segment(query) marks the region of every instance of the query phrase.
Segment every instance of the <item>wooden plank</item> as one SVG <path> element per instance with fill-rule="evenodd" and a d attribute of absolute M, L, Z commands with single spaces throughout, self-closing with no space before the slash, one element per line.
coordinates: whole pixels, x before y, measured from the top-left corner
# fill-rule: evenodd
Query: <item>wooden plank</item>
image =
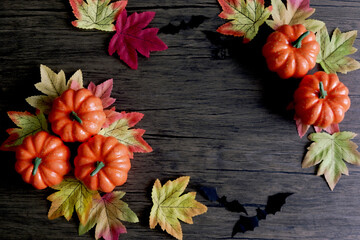
<path fill-rule="evenodd" d="M 12 126 L 6 115 L 8 110 L 33 111 L 25 102 L 25 98 L 38 93 L 33 85 L 40 80 L 39 65 L 44 64 L 57 71 L 63 69 L 69 78 L 78 68 L 83 70 L 85 83 L 93 82 L 98 83 L 110 78 L 114 79 L 114 95 L 117 99 L 116 106 L 119 110 L 143 112 L 145 116 L 138 126 L 147 130 L 145 138 L 155 150 L 149 154 L 135 154 L 128 181 L 124 186 L 117 188 L 127 192 L 124 199 L 141 219 L 139 224 L 124 223 L 129 231 L 121 239 L 173 239 L 161 230 L 149 230 L 148 219 L 151 206 L 151 186 L 157 177 L 163 182 L 184 175 L 192 176 L 188 191 L 196 191 L 200 185 L 216 186 L 220 195 L 226 195 L 229 200 L 238 199 L 248 210 L 250 216 L 255 214 L 256 207 L 264 207 L 269 196 L 279 192 L 293 192 L 281 212 L 260 222 L 260 227 L 251 232 L 236 234 L 235 239 L 358 239 L 360 235 L 359 183 L 360 169 L 349 165 L 350 176 L 343 176 L 334 192 L 330 191 L 324 179 L 314 175 L 314 168 L 301 169 L 301 161 L 309 142 L 306 138 L 299 139 L 292 119 L 293 113 L 285 110 L 297 85 L 297 80 L 279 80 L 277 75 L 269 72 L 261 55 L 261 48 L 271 30 L 264 26 L 261 33 L 249 44 L 243 45 L 240 39 L 218 35 L 215 31 L 224 21 L 218 17 L 220 8 L 216 1 L 191 0 L 155 1 L 129 1 L 127 8 L 128 12 L 156 11 L 156 16 L 149 26 L 161 28 L 171 23 L 177 27 L 183 20 L 186 24 L 195 16 L 202 16 L 205 20 L 197 27 L 181 30 L 175 34 L 159 33 L 160 38 L 170 47 L 167 51 L 152 53 L 150 58 L 139 57 L 139 70 L 131 70 L 118 59 L 117 55 L 107 56 L 107 45 L 113 33 L 75 29 L 69 21 L 74 20 L 68 1 L 54 1 L 30 0 L 26 2 L 2 0 L 0 4 L 0 60 L 0 125 L 4 127 L 0 133 L 0 139 L 6 139 L 5 129 Z M 14 153 L 0 152 L 5 172 L 0 175 L 0 238 L 5 239 L 93 239 L 94 231 L 79 237 L 77 233 L 78 221 L 75 216 L 68 222 L 63 218 L 50 221 L 46 218 L 50 203 L 45 198 L 54 191 L 50 189 L 37 191 L 23 182 L 13 168 Z M 196 198 L 209 207 L 208 213 L 194 218 L 194 225 L 183 224 L 184 239 L 231 239 L 231 231 L 240 214 L 227 212 L 216 204 L 207 201 L 200 195 Z M 330 32 L 338 26 L 343 32 L 360 29 L 360 1 L 312 0 L 311 5 L 317 9 L 314 18 L 325 21 Z M 359 73 L 352 72 L 346 75 L 340 74 L 341 80 L 349 87 L 352 106 L 341 125 L 342 129 L 360 133 L 360 127 L 357 123 L 360 115 L 360 96 Z M 360 43 L 358 38 L 354 46 L 359 49 Z M 357 52 L 353 57 L 360 61 L 360 56 Z"/>

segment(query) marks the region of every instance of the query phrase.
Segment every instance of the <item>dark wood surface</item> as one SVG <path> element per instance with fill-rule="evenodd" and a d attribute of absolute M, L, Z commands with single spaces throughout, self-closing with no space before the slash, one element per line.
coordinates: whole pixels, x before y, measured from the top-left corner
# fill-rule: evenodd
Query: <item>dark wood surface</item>
<path fill-rule="evenodd" d="M 131 70 L 116 57 L 107 55 L 107 46 L 112 34 L 98 31 L 86 31 L 75 28 L 70 24 L 74 18 L 68 0 L 32 0 L 26 1 L 0 0 L 0 127 L 0 141 L 6 140 L 5 129 L 13 126 L 7 117 L 6 110 L 33 111 L 23 99 L 38 93 L 33 85 L 40 80 L 39 65 L 44 64 L 57 71 L 63 69 L 69 78 L 78 69 L 82 69 L 85 83 L 93 82 L 98 83 L 110 78 L 115 79 L 113 96 L 117 98 L 116 106 L 119 110 L 143 112 L 145 116 L 138 126 L 147 130 L 144 137 L 155 150 L 149 154 L 135 154 L 127 184 L 117 189 L 128 192 L 124 199 L 140 218 L 139 224 L 124 223 L 129 231 L 120 239 L 174 239 L 159 229 L 150 230 L 148 224 L 149 211 L 151 207 L 151 187 L 157 177 L 163 182 L 185 175 L 192 176 L 187 191 L 194 191 L 201 185 L 216 186 L 219 194 L 227 196 L 229 200 L 237 199 L 246 206 L 250 215 L 254 215 L 257 206 L 265 206 L 268 196 L 281 192 L 293 192 L 281 212 L 270 216 L 254 231 L 237 234 L 234 239 L 360 239 L 360 167 L 349 166 L 350 176 L 343 176 L 333 192 L 330 191 L 324 179 L 316 176 L 314 168 L 302 169 L 301 162 L 309 142 L 306 138 L 300 139 L 297 134 L 291 112 L 285 110 L 297 85 L 297 80 L 281 80 L 274 74 L 268 71 L 261 53 L 261 47 L 271 30 L 264 24 L 260 33 L 251 44 L 243 45 L 241 39 L 221 36 L 214 31 L 225 21 L 217 17 L 221 10 L 216 0 L 187 0 L 159 1 L 147 0 L 128 1 L 127 12 L 156 11 L 156 16 L 149 26 L 161 28 L 171 23 L 177 27 L 183 19 L 187 23 L 195 16 L 203 22 L 173 34 L 160 33 L 160 37 L 170 48 L 166 51 L 152 53 L 150 58 L 139 57 L 139 70 Z M 50 189 L 39 191 L 24 182 L 14 169 L 14 152 L 1 152 L 0 197 L 0 239 L 94 239 L 94 230 L 82 236 L 77 235 L 78 220 L 75 215 L 68 223 L 63 217 L 51 221 L 46 218 L 50 203 L 45 198 L 54 191 Z M 193 225 L 182 224 L 184 239 L 231 239 L 231 231 L 240 214 L 228 212 L 197 194 L 197 199 L 208 206 L 208 213 L 195 217 Z M 360 0 L 312 0 L 310 5 L 317 9 L 313 18 L 325 21 L 330 33 L 338 26 L 341 31 L 360 30 Z M 340 79 L 349 87 L 352 105 L 341 125 L 341 129 L 360 133 L 360 76 L 358 71 L 346 75 L 340 74 Z M 360 42 L 357 38 L 354 47 L 359 48 Z M 360 56 L 357 52 L 353 57 L 360 61 Z M 353 140 L 359 145 L 360 136 Z"/>

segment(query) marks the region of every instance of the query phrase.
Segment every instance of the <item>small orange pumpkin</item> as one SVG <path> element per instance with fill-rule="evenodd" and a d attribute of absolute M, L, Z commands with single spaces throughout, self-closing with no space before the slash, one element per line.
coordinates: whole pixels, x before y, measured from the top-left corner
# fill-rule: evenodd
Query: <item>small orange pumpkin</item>
<path fill-rule="evenodd" d="M 343 119 L 346 111 L 350 108 L 350 99 L 348 96 L 348 88 L 341 82 L 339 80 L 336 74 L 329 74 L 321 71 L 316 73 L 313 75 L 308 75 L 303 78 L 294 94 L 294 104 L 297 117 L 299 117 L 304 124 L 317 126 L 322 128 L 326 128 L 332 124 L 340 123 Z"/>
<path fill-rule="evenodd" d="M 99 190 L 105 192 L 110 192 L 117 186 L 123 185 L 127 179 L 128 172 L 131 166 L 130 161 L 130 153 L 127 147 L 119 142 L 115 137 L 105 137 L 101 135 L 96 135 L 87 141 L 81 144 L 78 149 L 78 155 L 74 158 L 75 170 L 75 176 L 85 184 L 90 190 Z"/>
<path fill-rule="evenodd" d="M 280 27 L 268 37 L 267 41 L 262 50 L 262 52 L 266 60 L 269 70 L 276 72 L 281 78 L 286 79 L 291 77 L 298 78 L 304 77 L 310 69 L 311 70 L 316 64 L 316 59 L 320 49 L 320 47 L 316 40 L 316 36 L 313 32 L 307 31 L 305 27 L 301 24 L 291 26 L 289 25 L 284 25 Z"/>
<path fill-rule="evenodd" d="M 103 110 L 103 107 L 101 99 L 93 95 L 89 90 L 83 88 L 76 91 L 72 89 L 69 89 L 62 93 L 62 95 L 54 100 L 52 108 L 48 118 L 52 128 L 53 132 L 59 135 L 63 141 L 68 142 L 77 142 L 75 141 L 83 142 L 87 140 L 93 135 L 98 133 L 105 122 L 106 116 Z"/>
<path fill-rule="evenodd" d="M 23 180 L 28 183 L 32 184 L 35 188 L 40 189 L 59 184 L 63 180 L 63 176 L 69 172 L 71 167 L 69 161 L 70 155 L 70 151 L 68 147 L 64 145 L 60 138 L 51 135 L 43 130 L 33 135 L 29 136 L 24 139 L 23 143 L 16 148 L 16 157 L 15 170 L 22 175 Z"/>

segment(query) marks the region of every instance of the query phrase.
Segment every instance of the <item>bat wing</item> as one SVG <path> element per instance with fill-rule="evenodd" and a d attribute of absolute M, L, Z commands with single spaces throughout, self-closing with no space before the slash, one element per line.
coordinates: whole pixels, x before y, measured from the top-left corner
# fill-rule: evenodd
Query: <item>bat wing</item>
<path fill-rule="evenodd" d="M 203 186 L 199 188 L 201 193 L 204 197 L 210 201 L 218 201 L 219 199 L 216 189 L 217 188 L 211 187 L 207 187 Z"/>
<path fill-rule="evenodd" d="M 232 237 L 234 237 L 236 233 L 241 232 L 241 233 L 245 233 L 247 231 L 253 231 L 255 227 L 258 227 L 259 225 L 259 220 L 257 217 L 257 216 L 250 217 L 244 216 L 240 216 L 240 218 L 236 223 L 234 226 L 232 233 Z"/>
<path fill-rule="evenodd" d="M 266 204 L 265 210 L 267 214 L 274 214 L 279 211 L 280 211 L 282 206 L 285 204 L 286 200 L 286 198 L 293 194 L 294 193 L 278 193 L 274 195 L 268 197 L 267 206 Z"/>
<path fill-rule="evenodd" d="M 247 212 L 246 210 L 242 204 L 240 204 L 238 200 L 234 200 L 230 202 L 228 202 L 226 197 L 224 196 L 218 199 L 219 203 L 223 205 L 228 211 L 234 212 L 238 212 L 238 213 L 242 212 L 246 214 L 247 216 Z"/>

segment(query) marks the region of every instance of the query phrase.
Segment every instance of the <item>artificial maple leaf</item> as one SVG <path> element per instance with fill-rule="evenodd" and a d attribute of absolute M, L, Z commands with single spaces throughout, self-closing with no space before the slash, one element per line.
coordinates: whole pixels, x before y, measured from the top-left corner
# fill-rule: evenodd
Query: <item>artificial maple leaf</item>
<path fill-rule="evenodd" d="M 155 182 L 152 191 L 152 196 L 153 206 L 150 215 L 150 228 L 154 229 L 158 223 L 164 231 L 165 230 L 171 235 L 178 239 L 182 239 L 182 230 L 181 225 L 178 219 L 179 219 L 189 224 L 193 223 L 192 217 L 205 213 L 207 211 L 207 207 L 195 200 L 196 194 L 195 192 L 191 192 L 181 195 L 184 191 L 189 182 L 190 177 L 186 176 L 172 181 L 169 180 L 163 187 L 158 178 Z"/>
<path fill-rule="evenodd" d="M 25 137 L 32 135 L 40 131 L 48 131 L 48 124 L 45 117 L 43 113 L 38 111 L 35 116 L 28 112 L 22 112 L 10 111 L 7 113 L 9 117 L 19 128 L 11 128 L 6 130 L 10 136 L 4 141 L 0 147 L 0 150 L 7 151 L 15 151 L 16 146 L 21 145 Z"/>
<path fill-rule="evenodd" d="M 93 82 L 90 82 L 89 86 L 88 84 L 88 90 L 90 90 L 93 94 L 95 96 L 100 98 L 104 109 L 110 106 L 114 103 L 116 99 L 110 97 L 112 91 L 113 85 L 113 79 L 110 79 L 96 86 Z"/>
<path fill-rule="evenodd" d="M 275 30 L 279 27 L 286 24 L 288 25 L 303 24 L 306 28 L 308 30 L 315 32 L 319 31 L 323 26 L 324 28 L 325 23 L 321 21 L 312 19 L 306 19 L 309 17 L 315 12 L 316 9 L 310 8 L 310 0 L 287 0 L 287 9 L 282 1 L 283 0 L 271 0 L 271 5 L 272 3 L 273 9 L 271 15 L 273 20 L 267 20 L 266 22 L 271 28 Z"/>
<path fill-rule="evenodd" d="M 41 82 L 35 84 L 35 87 L 41 92 L 46 95 L 41 95 L 33 96 L 26 98 L 26 101 L 33 107 L 40 110 L 46 114 L 50 112 L 53 100 L 58 97 L 66 90 L 71 86 L 73 82 L 77 82 L 81 88 L 83 84 L 82 74 L 81 69 L 74 73 L 66 84 L 66 79 L 64 71 L 62 70 L 57 74 L 45 65 L 40 65 Z"/>
<path fill-rule="evenodd" d="M 302 163 L 302 167 L 305 168 L 313 166 L 319 164 L 317 172 L 317 176 L 324 175 L 327 182 L 332 191 L 339 180 L 342 174 L 349 175 L 348 169 L 346 165 L 343 160 L 351 164 L 360 165 L 360 153 L 356 150 L 358 146 L 353 142 L 349 140 L 352 139 L 357 135 L 351 132 L 337 132 L 332 135 L 325 133 L 313 133 L 309 135 L 309 140 L 314 141 L 309 147 L 304 159 Z"/>
<path fill-rule="evenodd" d="M 95 238 L 98 239 L 102 237 L 106 240 L 113 240 L 118 239 L 121 233 L 126 233 L 126 228 L 120 221 L 125 221 L 135 223 L 139 221 L 135 213 L 130 209 L 126 203 L 120 200 L 125 194 L 125 192 L 119 191 L 115 191 L 107 194 L 100 198 L 94 198 L 88 219 L 88 220 L 85 224 L 79 226 L 79 235 L 84 234 L 96 225 Z"/>
<path fill-rule="evenodd" d="M 146 131 L 142 129 L 129 129 L 140 121 L 144 115 L 142 113 L 134 112 L 129 113 L 121 112 L 119 118 L 119 120 L 113 123 L 107 128 L 103 128 L 98 134 L 106 136 L 111 136 L 115 137 L 118 141 L 127 146 L 131 152 L 151 152 L 152 148 L 146 143 L 142 136 Z"/>
<path fill-rule="evenodd" d="M 88 218 L 92 204 L 93 198 L 101 198 L 97 191 L 92 191 L 87 188 L 82 182 L 73 177 L 68 177 L 63 180 L 60 184 L 52 187 L 54 189 L 59 190 L 48 197 L 47 199 L 52 202 L 50 209 L 48 213 L 48 218 L 51 220 L 61 216 L 64 216 L 68 221 L 73 216 L 74 207 L 76 211 L 81 224 L 85 224 Z"/>
<path fill-rule="evenodd" d="M 356 70 L 360 68 L 360 63 L 354 59 L 346 56 L 354 53 L 358 50 L 352 46 L 353 45 L 357 35 L 357 31 L 353 31 L 342 33 L 337 27 L 334 31 L 331 40 L 325 25 L 319 32 L 316 37 L 317 41 L 320 45 L 320 51 L 317 57 L 317 63 L 320 63 L 325 72 L 329 73 L 333 73 L 340 72 L 346 74 L 347 72 Z"/>
<path fill-rule="evenodd" d="M 217 29 L 218 32 L 225 35 L 231 35 L 240 37 L 244 36 L 243 42 L 246 43 L 252 40 L 256 35 L 259 30 L 259 28 L 271 14 L 271 6 L 266 8 L 265 8 L 264 4 L 264 0 L 218 0 L 223 10 L 219 15 L 220 18 L 226 19 L 231 21 L 224 24 Z"/>
<path fill-rule="evenodd" d="M 104 109 L 108 107 L 109 107 L 114 103 L 116 99 L 111 97 L 110 98 L 113 87 L 113 79 L 110 79 L 96 86 L 93 82 L 90 83 L 88 87 L 88 91 L 89 89 L 93 94 L 101 99 L 104 110 L 104 112 L 106 116 L 106 120 L 102 127 L 103 128 L 107 128 L 113 123 L 120 119 L 121 119 L 122 115 L 121 113 L 115 111 L 115 107 L 113 107 L 109 109 Z"/>
<path fill-rule="evenodd" d="M 136 51 L 148 58 L 149 58 L 151 51 L 162 51 L 168 49 L 165 43 L 157 37 L 158 28 L 151 28 L 143 29 L 151 22 L 155 15 L 155 12 L 134 13 L 128 17 L 125 9 L 118 17 L 116 23 L 116 32 L 110 41 L 108 51 L 110 55 L 113 55 L 116 51 L 121 59 L 132 69 L 137 69 L 138 65 L 138 60 Z"/>
<path fill-rule="evenodd" d="M 298 118 L 295 114 L 294 118 L 296 125 L 299 137 L 302 138 L 306 133 L 310 127 L 311 125 L 304 124 L 300 118 Z M 321 127 L 314 126 L 315 131 L 317 132 L 321 132 L 323 130 L 331 134 L 335 133 L 340 131 L 339 126 L 338 124 L 332 124 L 325 128 L 319 128 Z"/>
<path fill-rule="evenodd" d="M 76 71 L 70 78 L 67 83 L 67 89 L 71 88 L 71 86 L 73 86 L 73 90 L 75 85 L 76 86 L 77 90 L 81 88 L 83 88 L 83 77 L 82 72 L 80 69 Z"/>
<path fill-rule="evenodd" d="M 115 107 L 110 108 L 112 109 L 105 109 L 104 112 L 106 116 L 106 118 L 105 122 L 102 127 L 103 128 L 107 128 L 113 123 L 117 121 L 122 118 L 122 114 L 116 111 L 115 112 Z"/>
<path fill-rule="evenodd" d="M 44 65 L 41 64 L 40 67 L 41 78 L 41 82 L 35 84 L 35 87 L 41 92 L 47 95 L 47 96 L 55 98 L 61 95 L 68 88 L 66 84 L 66 80 L 64 71 L 62 70 L 57 74 L 48 67 Z"/>
<path fill-rule="evenodd" d="M 116 19 L 122 10 L 124 10 L 127 4 L 127 0 L 123 0 L 114 2 L 109 4 L 111 0 L 86 0 L 88 1 L 80 0 L 70 0 L 70 4 L 73 10 L 74 15 L 79 20 L 72 21 L 72 25 L 79 28 L 86 29 L 96 29 L 104 31 L 114 31 L 116 27 L 112 24 Z"/>

